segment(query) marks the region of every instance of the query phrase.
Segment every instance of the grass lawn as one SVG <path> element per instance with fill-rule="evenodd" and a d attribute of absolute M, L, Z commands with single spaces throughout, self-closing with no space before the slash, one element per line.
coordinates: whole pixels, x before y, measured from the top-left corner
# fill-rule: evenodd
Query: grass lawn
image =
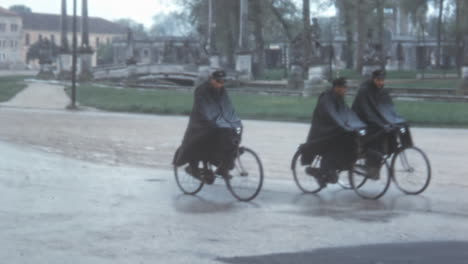
<path fill-rule="evenodd" d="M 386 77 L 391 80 L 394 79 L 417 79 L 417 75 L 423 72 L 415 70 L 388 70 L 387 73 Z M 338 70 L 334 69 L 333 74 L 335 78 L 338 77 L 345 77 L 349 79 L 360 80 L 362 79 L 362 76 L 359 74 L 353 69 L 346 69 Z M 428 74 L 443 74 L 448 73 L 455 74 L 458 72 L 455 70 L 446 70 L 448 71 L 440 70 L 427 70 L 423 73 Z"/>
<path fill-rule="evenodd" d="M 22 90 L 27 86 L 23 79 L 28 78 L 24 76 L 7 76 L 3 77 L 0 77 L 0 102 L 4 102 L 9 100 Z"/>
<path fill-rule="evenodd" d="M 83 105 L 111 111 L 166 114 L 179 114 L 186 115 L 190 113 L 192 106 L 192 92 L 150 90 L 138 90 L 130 88 L 117 89 L 88 86 L 80 86 L 77 90 L 77 100 Z M 310 122 L 312 113 L 316 103 L 316 98 L 308 98 L 288 96 L 253 95 L 252 94 L 230 93 L 233 102 L 242 119 L 248 119 L 292 121 Z M 468 126 L 468 104 L 463 103 L 430 102 L 418 101 L 396 101 L 398 111 L 410 121 L 415 124 L 429 126 L 447 126 L 464 127 Z M 347 101 L 350 105 L 352 97 Z"/>
<path fill-rule="evenodd" d="M 386 86 L 394 88 L 414 88 L 419 89 L 417 88 L 444 89 L 454 89 L 458 88 L 461 83 L 461 81 L 457 79 L 448 79 L 446 80 L 421 80 L 409 82 L 403 82 L 393 83 L 389 82 Z"/>

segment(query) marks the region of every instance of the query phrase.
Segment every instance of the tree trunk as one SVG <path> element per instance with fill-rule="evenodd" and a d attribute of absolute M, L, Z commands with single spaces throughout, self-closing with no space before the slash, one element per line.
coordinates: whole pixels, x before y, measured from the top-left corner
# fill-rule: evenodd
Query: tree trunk
<path fill-rule="evenodd" d="M 377 0 L 377 5 L 378 23 L 379 33 L 380 53 L 380 58 L 381 66 L 380 64 L 381 69 L 385 69 L 386 63 L 386 54 L 384 34 L 385 27 L 384 26 L 384 14 L 385 0 Z"/>
<path fill-rule="evenodd" d="M 366 15 L 364 11 L 364 5 L 366 4 L 364 0 L 358 0 L 357 3 L 356 10 L 357 32 L 358 41 L 357 45 L 356 58 L 356 70 L 359 74 L 360 73 L 362 72 L 363 64 L 364 47 L 366 43 L 366 32 L 365 17 Z"/>
<path fill-rule="evenodd" d="M 275 16 L 281 24 L 288 40 L 290 42 L 292 41 L 293 37 L 290 26 L 283 17 L 281 13 L 279 11 L 274 5 L 275 0 L 273 0 L 269 2 L 269 5 Z"/>
<path fill-rule="evenodd" d="M 345 31 L 346 37 L 346 50 L 342 51 L 347 53 L 345 55 L 346 67 L 348 69 L 352 69 L 353 67 L 354 40 L 353 39 L 352 15 L 350 11 L 351 9 L 351 5 L 349 1 L 344 0 L 342 1 L 343 5 L 342 11 L 343 9 L 344 24 L 346 32 Z"/>
<path fill-rule="evenodd" d="M 456 57 L 457 69 L 458 77 L 462 76 L 461 75 L 461 70 L 463 54 L 462 45 L 462 35 L 460 23 L 461 7 L 461 0 L 456 0 L 455 5 L 456 3 L 455 10 L 455 37 Z"/>
<path fill-rule="evenodd" d="M 252 9 L 251 16 L 254 25 L 253 32 L 255 40 L 255 58 L 256 56 L 255 65 L 255 69 L 254 73 L 256 78 L 263 75 L 265 67 L 265 62 L 264 53 L 265 47 L 263 35 L 263 18 L 261 4 L 261 0 L 251 0 Z"/>
<path fill-rule="evenodd" d="M 441 46 L 442 26 L 443 11 L 444 5 L 444 0 L 439 0 L 439 12 L 438 17 L 437 36 L 437 43 L 436 60 L 436 64 L 437 68 L 440 68 L 441 64 Z"/>
<path fill-rule="evenodd" d="M 307 74 L 310 60 L 311 45 L 310 26 L 311 28 L 310 21 L 310 0 L 303 0 L 303 66 L 304 74 Z"/>

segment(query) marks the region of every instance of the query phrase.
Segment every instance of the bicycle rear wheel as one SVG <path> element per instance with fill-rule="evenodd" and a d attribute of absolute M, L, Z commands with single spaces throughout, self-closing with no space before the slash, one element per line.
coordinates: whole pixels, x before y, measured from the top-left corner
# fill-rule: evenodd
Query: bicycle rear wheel
<path fill-rule="evenodd" d="M 255 198 L 259 193 L 262 187 L 264 177 L 262 164 L 257 154 L 252 150 L 245 147 L 239 147 L 238 154 L 235 160 L 234 168 L 229 172 L 229 176 L 225 178 L 228 189 L 234 197 L 240 201 L 249 201 Z"/>
<path fill-rule="evenodd" d="M 317 193 L 325 187 L 321 186 L 315 177 L 305 172 L 308 167 L 310 167 L 315 171 L 319 171 L 320 159 L 317 155 L 312 164 L 302 165 L 301 160 L 302 152 L 299 148 L 294 155 L 292 161 L 291 169 L 292 169 L 294 180 L 299 189 L 305 193 L 314 194 L 312 193 Z"/>
<path fill-rule="evenodd" d="M 189 166 L 187 165 L 183 165 L 181 166 L 174 166 L 174 173 L 176 181 L 177 184 L 181 191 L 185 194 L 193 195 L 199 192 L 202 188 L 204 184 L 201 180 L 197 179 L 186 171 L 184 166 Z M 176 157 L 178 156 L 179 150 L 177 150 L 175 156 Z"/>
<path fill-rule="evenodd" d="M 400 190 L 407 194 L 414 195 L 422 193 L 429 185 L 431 178 L 431 167 L 428 158 L 422 150 L 416 147 L 410 147 L 402 150 L 395 154 L 392 160 L 391 168 L 392 170 L 392 179 Z"/>
<path fill-rule="evenodd" d="M 373 178 L 368 174 L 363 165 L 365 160 L 359 159 L 352 170 L 350 176 L 351 184 L 355 192 L 361 197 L 365 199 L 378 199 L 384 195 L 388 189 L 390 184 L 391 177 L 391 173 L 390 168 L 386 161 L 382 165 L 379 172 L 378 177 Z"/>
<path fill-rule="evenodd" d="M 339 171 L 338 178 L 338 182 L 337 182 L 342 188 L 346 190 L 350 190 L 354 188 L 353 187 L 351 183 L 351 171 L 349 170 L 342 170 L 344 171 Z M 365 181 L 366 183 L 366 178 L 364 177 L 362 177 L 360 182 L 358 183 L 356 183 L 356 187 L 359 188 L 364 185 Z"/>

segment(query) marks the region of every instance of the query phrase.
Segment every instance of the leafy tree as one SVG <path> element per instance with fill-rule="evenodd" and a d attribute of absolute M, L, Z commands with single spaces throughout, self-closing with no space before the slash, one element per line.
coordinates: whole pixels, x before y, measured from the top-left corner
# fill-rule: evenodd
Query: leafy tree
<path fill-rule="evenodd" d="M 161 14 L 153 17 L 153 24 L 149 32 L 151 36 L 184 36 L 192 34 L 195 30 L 190 21 L 187 14 L 183 12 L 172 12 L 168 14 Z"/>
<path fill-rule="evenodd" d="M 133 32 L 134 36 L 138 38 L 144 37 L 144 38 L 148 37 L 148 34 L 145 29 L 143 24 L 139 23 L 134 20 L 130 19 L 117 19 L 119 20 L 115 20 L 114 22 L 123 26 L 129 29 Z"/>
<path fill-rule="evenodd" d="M 24 5 L 14 5 L 10 6 L 9 10 L 14 12 L 17 13 L 32 13 L 32 9 Z"/>
<path fill-rule="evenodd" d="M 100 65 L 112 64 L 113 63 L 114 53 L 113 47 L 111 44 L 108 44 L 104 45 L 100 45 L 97 50 L 97 64 Z"/>

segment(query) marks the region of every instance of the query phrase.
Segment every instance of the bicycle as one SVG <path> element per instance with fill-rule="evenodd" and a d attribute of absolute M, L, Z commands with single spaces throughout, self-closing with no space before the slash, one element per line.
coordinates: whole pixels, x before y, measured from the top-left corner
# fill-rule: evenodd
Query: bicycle
<path fill-rule="evenodd" d="M 391 174 L 390 167 L 384 158 L 380 168 L 380 178 L 372 179 L 363 165 L 364 159 L 364 151 L 362 141 L 364 134 L 364 130 L 354 131 L 354 137 L 356 141 L 356 150 L 357 158 L 354 162 L 336 170 L 336 174 L 340 176 L 337 182 L 343 189 L 354 189 L 359 196 L 366 199 L 377 199 L 384 195 L 388 188 L 391 180 Z M 291 165 L 294 181 L 301 191 L 312 194 L 320 192 L 325 186 L 317 181 L 317 179 L 306 172 L 309 167 L 316 171 L 320 171 L 320 162 L 322 157 L 319 151 L 313 148 L 322 141 L 316 141 L 300 145 L 298 149 L 293 156 Z M 303 155 L 307 151 L 311 152 L 308 154 L 312 156 L 311 162 L 306 162 L 302 159 Z M 341 175 L 346 175 L 343 181 Z"/>
<path fill-rule="evenodd" d="M 222 176 L 215 173 L 215 165 L 206 159 L 198 161 L 199 170 L 201 175 L 201 179 L 198 179 L 191 175 L 181 166 L 174 166 L 174 171 L 176 182 L 178 186 L 184 194 L 193 195 L 197 194 L 202 189 L 205 184 L 203 179 L 207 174 L 211 174 L 215 176 L 215 180 L 220 178 L 224 180 L 229 191 L 238 201 L 250 201 L 258 195 L 262 187 L 264 178 L 263 167 L 260 159 L 256 153 L 253 150 L 246 147 L 241 146 L 236 149 L 236 157 L 234 163 L 234 168 L 230 170 L 227 177 Z M 177 150 L 174 157 L 177 157 L 179 150 Z"/>
<path fill-rule="evenodd" d="M 396 134 L 396 145 L 395 150 L 389 153 L 384 151 L 386 153 L 375 153 L 382 157 L 381 170 L 385 163 L 387 174 L 389 171 L 391 181 L 395 183 L 398 188 L 406 194 L 415 195 L 422 193 L 429 185 L 431 178 L 431 169 L 429 160 L 424 152 L 419 148 L 415 147 L 408 127 L 402 123 L 394 126 L 390 131 Z M 359 187 L 363 180 L 368 182 L 369 176 L 353 170 L 354 173 L 350 174 L 350 181 L 351 185 L 357 194 L 364 198 L 374 198 L 367 194 L 363 189 Z M 363 159 L 356 161 L 355 169 L 356 167 L 364 168 Z M 388 190 L 387 186 L 377 198 L 383 195 Z"/>

